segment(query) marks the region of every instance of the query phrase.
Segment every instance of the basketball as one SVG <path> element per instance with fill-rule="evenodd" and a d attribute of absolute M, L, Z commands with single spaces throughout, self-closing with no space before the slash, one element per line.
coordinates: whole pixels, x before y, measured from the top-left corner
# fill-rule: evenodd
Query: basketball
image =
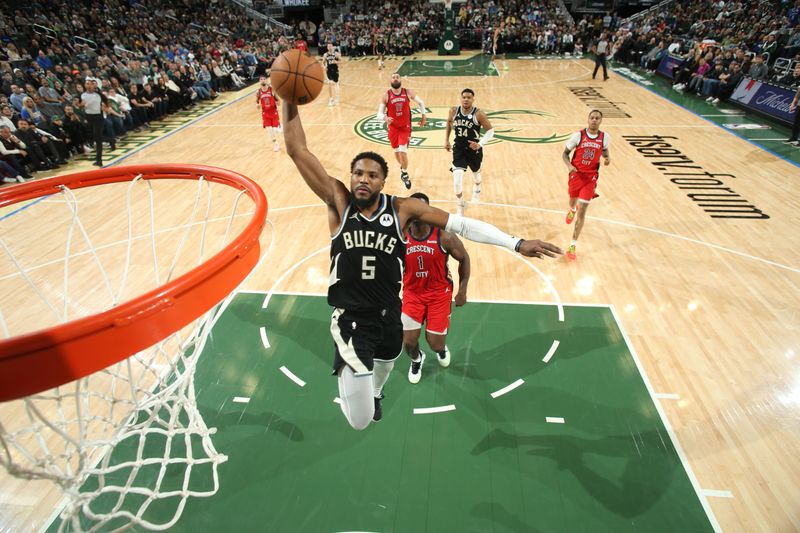
<path fill-rule="evenodd" d="M 299 105 L 307 104 L 315 99 L 321 91 L 324 83 L 324 76 L 322 67 L 319 62 L 308 53 L 297 49 L 291 49 L 280 54 L 273 63 L 271 70 L 271 82 L 273 89 L 279 97 L 291 103 Z"/>

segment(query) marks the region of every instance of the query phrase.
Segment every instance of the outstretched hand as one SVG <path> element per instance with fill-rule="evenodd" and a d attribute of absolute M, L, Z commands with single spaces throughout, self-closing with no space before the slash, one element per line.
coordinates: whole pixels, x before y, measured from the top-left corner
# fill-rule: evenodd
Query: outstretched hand
<path fill-rule="evenodd" d="M 520 246 L 519 253 L 525 256 L 530 257 L 542 258 L 544 256 L 554 257 L 564 253 L 560 248 L 553 244 L 538 240 L 524 240 Z"/>

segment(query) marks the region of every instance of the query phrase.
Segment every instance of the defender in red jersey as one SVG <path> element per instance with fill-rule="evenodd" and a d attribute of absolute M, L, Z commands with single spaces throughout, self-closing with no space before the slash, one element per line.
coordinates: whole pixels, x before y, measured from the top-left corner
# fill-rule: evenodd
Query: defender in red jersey
<path fill-rule="evenodd" d="M 268 131 L 273 143 L 273 151 L 278 152 L 280 149 L 277 136 L 280 131 L 280 123 L 277 106 L 278 100 L 272 89 L 267 76 L 263 75 L 260 78 L 260 87 L 256 93 L 257 101 L 257 105 L 261 111 L 262 115 L 262 127 Z"/>
<path fill-rule="evenodd" d="M 576 259 L 576 248 L 577 240 L 581 232 L 590 201 L 596 196 L 595 190 L 599 174 L 600 159 L 602 155 L 604 165 L 608 165 L 610 161 L 609 153 L 610 139 L 609 135 L 599 129 L 603 116 L 600 110 L 592 110 L 589 115 L 587 128 L 576 133 L 567 141 L 562 157 L 569 170 L 569 179 L 568 186 L 570 209 L 565 217 L 567 225 L 577 218 L 570 247 L 566 254 L 567 258 L 572 260 Z M 574 149 L 574 155 L 569 156 Z"/>
<path fill-rule="evenodd" d="M 294 41 L 294 47 L 304 52 L 308 52 L 308 45 L 302 34 L 298 34 Z"/>
<path fill-rule="evenodd" d="M 437 359 L 442 368 L 450 365 L 450 353 L 446 345 L 446 337 L 449 327 L 453 290 L 453 282 L 448 269 L 447 262 L 450 255 L 459 262 L 459 288 L 455 298 L 456 306 L 465 305 L 467 298 L 467 286 L 470 274 L 470 258 L 461 241 L 454 235 L 424 222 L 416 220 L 410 222 L 406 236 L 407 240 L 403 284 L 402 320 L 404 349 L 412 360 L 407 378 L 412 383 L 418 383 L 421 377 L 421 370 L 426 354 L 418 347 L 422 324 L 426 324 L 426 339 L 431 349 L 437 353 Z M 410 196 L 429 203 L 428 197 L 422 193 L 415 193 Z"/>
<path fill-rule="evenodd" d="M 407 171 L 408 163 L 407 151 L 411 132 L 411 116 L 410 101 L 414 100 L 418 104 L 421 116 L 419 126 L 424 127 L 426 123 L 426 118 L 424 102 L 410 89 L 403 88 L 399 73 L 393 73 L 391 77 L 391 87 L 382 97 L 376 118 L 387 122 L 389 140 L 401 169 L 401 179 L 407 189 L 411 189 L 411 180 Z"/>

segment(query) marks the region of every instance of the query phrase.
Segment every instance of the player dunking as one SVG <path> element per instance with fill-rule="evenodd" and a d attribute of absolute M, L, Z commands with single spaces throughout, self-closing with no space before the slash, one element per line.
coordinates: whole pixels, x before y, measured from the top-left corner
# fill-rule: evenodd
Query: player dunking
<path fill-rule="evenodd" d="M 452 168 L 455 192 L 457 199 L 457 214 L 461 215 L 467 203 L 462 199 L 463 190 L 463 177 L 467 168 L 473 171 L 473 189 L 472 202 L 479 202 L 481 190 L 481 167 L 483 156 L 483 147 L 493 138 L 494 130 L 485 113 L 474 107 L 474 91 L 466 87 L 461 93 L 461 105 L 451 108 L 448 117 L 446 128 L 446 137 L 444 146 L 447 151 L 451 151 L 450 138 L 451 129 L 455 131 Z M 484 136 L 480 136 L 481 126 L 484 130 Z"/>
<path fill-rule="evenodd" d="M 401 304 L 399 294 L 405 255 L 404 233 L 413 218 L 472 240 L 506 247 L 529 257 L 553 256 L 562 252 L 557 246 L 540 241 L 515 238 L 484 222 L 446 213 L 415 198 L 399 198 L 382 193 L 388 173 L 388 165 L 380 155 L 372 152 L 358 153 L 350 163 L 350 187 L 330 176 L 315 155 L 309 151 L 297 107 L 283 100 L 286 148 L 296 167 L 310 188 L 327 206 L 331 245 L 331 261 L 328 302 L 334 309 L 331 322 L 331 332 L 335 345 L 334 372 L 337 376 L 342 410 L 351 427 L 360 431 L 382 416 L 381 402 L 383 387 L 402 348 Z"/>
<path fill-rule="evenodd" d="M 418 346 L 423 321 L 426 326 L 426 339 L 431 349 L 437 353 L 440 366 L 449 367 L 451 356 L 445 343 L 450 321 L 453 290 L 453 283 L 446 263 L 450 255 L 459 262 L 459 289 L 455 297 L 456 306 L 463 306 L 467 300 L 467 286 L 470 274 L 470 258 L 458 237 L 431 225 L 417 220 L 411 220 L 406 235 L 407 243 L 405 259 L 405 272 L 403 283 L 402 321 L 403 325 L 403 343 L 406 352 L 412 360 L 407 377 L 411 383 L 418 383 L 421 377 L 421 371 L 426 355 Z M 424 193 L 415 193 L 410 196 L 429 204 L 428 197 Z"/>
<path fill-rule="evenodd" d="M 391 88 L 382 96 L 377 115 L 378 120 L 385 120 L 388 124 L 387 128 L 390 142 L 401 170 L 400 177 L 407 189 L 411 189 L 411 180 L 407 171 L 408 163 L 407 151 L 411 132 L 411 119 L 410 100 L 416 101 L 419 107 L 421 118 L 419 123 L 420 127 L 424 127 L 426 123 L 426 118 L 424 102 L 410 89 L 403 88 L 399 73 L 393 73 L 390 80 Z"/>
<path fill-rule="evenodd" d="M 326 67 L 326 82 L 329 88 L 329 99 L 328 106 L 338 105 L 340 97 L 339 74 L 339 65 L 341 58 L 340 53 L 334 49 L 333 43 L 327 43 L 327 51 L 323 56 L 323 62 Z"/>
<path fill-rule="evenodd" d="M 274 94 L 271 85 L 267 76 L 263 75 L 259 78 L 260 86 L 256 94 L 257 100 L 257 106 L 261 109 L 262 119 L 262 127 L 266 129 L 272 139 L 273 145 L 273 151 L 278 152 L 280 149 L 278 139 L 278 133 L 280 133 L 280 123 L 277 105 L 279 101 Z"/>
<path fill-rule="evenodd" d="M 600 110 L 591 110 L 588 119 L 588 127 L 572 135 L 567 141 L 562 157 L 569 170 L 569 180 L 568 185 L 570 208 L 566 216 L 566 223 L 570 224 L 577 217 L 571 243 L 566 254 L 568 259 L 576 260 L 576 245 L 583 226 L 586 213 L 590 202 L 595 195 L 595 190 L 599 174 L 600 158 L 603 157 L 605 166 L 610 163 L 609 153 L 610 139 L 608 134 L 599 130 L 603 116 Z M 570 159 L 571 150 L 575 151 Z"/>

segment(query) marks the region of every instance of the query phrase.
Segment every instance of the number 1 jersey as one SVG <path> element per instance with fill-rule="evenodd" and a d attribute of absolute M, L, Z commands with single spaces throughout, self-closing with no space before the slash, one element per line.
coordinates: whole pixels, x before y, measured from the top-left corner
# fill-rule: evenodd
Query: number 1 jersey
<path fill-rule="evenodd" d="M 352 311 L 365 311 L 385 309 L 399 303 L 399 296 L 403 275 L 406 246 L 395 204 L 395 197 L 381 194 L 378 208 L 372 217 L 368 218 L 361 214 L 352 202 L 345 209 L 339 229 L 332 237 L 328 302 L 331 306 Z"/>

